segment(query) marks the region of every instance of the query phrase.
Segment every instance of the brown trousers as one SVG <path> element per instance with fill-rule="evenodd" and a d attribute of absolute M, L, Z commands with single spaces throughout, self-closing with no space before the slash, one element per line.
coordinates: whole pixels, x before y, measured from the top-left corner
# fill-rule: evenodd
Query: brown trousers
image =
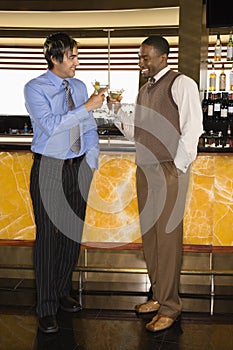
<path fill-rule="evenodd" d="M 179 288 L 182 253 L 183 225 L 183 219 L 189 176 L 189 171 L 184 174 L 178 175 L 176 168 L 173 162 L 163 162 L 165 163 L 140 166 L 137 167 L 136 175 L 137 191 L 143 247 L 146 262 L 153 293 L 153 299 L 158 301 L 161 306 L 159 312 L 170 317 L 176 317 L 180 314 L 182 307 L 181 301 L 179 295 Z"/>

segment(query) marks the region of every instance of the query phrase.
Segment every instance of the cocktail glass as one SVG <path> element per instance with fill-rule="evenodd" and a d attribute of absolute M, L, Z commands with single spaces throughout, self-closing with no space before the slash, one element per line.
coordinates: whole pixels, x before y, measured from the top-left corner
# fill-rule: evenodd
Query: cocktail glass
<path fill-rule="evenodd" d="M 116 103 L 120 103 L 119 98 L 122 94 L 124 90 L 125 89 L 109 89 L 108 91 L 108 95 L 111 99 L 113 103 L 112 104 L 112 108 L 109 114 L 110 117 L 115 117 L 116 119 L 116 116 L 114 112 L 114 104 Z"/>
<path fill-rule="evenodd" d="M 109 86 L 106 84 L 102 84 L 98 81 L 94 81 L 96 82 L 92 82 L 92 84 L 94 88 L 96 94 L 100 93 L 103 89 L 107 88 Z"/>
<path fill-rule="evenodd" d="M 122 89 L 110 89 L 108 92 L 109 97 L 114 100 L 117 101 L 118 101 L 118 99 L 122 94 L 124 90 Z"/>

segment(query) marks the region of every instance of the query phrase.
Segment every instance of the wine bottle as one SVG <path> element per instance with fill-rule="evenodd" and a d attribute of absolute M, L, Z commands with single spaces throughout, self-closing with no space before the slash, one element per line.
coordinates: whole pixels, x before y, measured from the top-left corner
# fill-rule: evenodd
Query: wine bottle
<path fill-rule="evenodd" d="M 217 61 L 221 61 L 222 51 L 222 45 L 221 40 L 219 32 L 217 35 L 217 39 L 216 40 L 215 45 L 214 60 Z"/>
<path fill-rule="evenodd" d="M 221 104 L 220 111 L 220 126 L 219 131 L 221 131 L 224 139 L 225 140 L 227 136 L 228 124 L 228 94 L 229 93 L 225 92 L 223 93 L 222 94 Z"/>
<path fill-rule="evenodd" d="M 208 105 L 207 92 L 205 89 L 204 93 L 204 97 L 202 101 L 202 105 L 203 119 L 203 127 L 206 132 L 207 130 L 207 126 L 208 110 Z"/>
<path fill-rule="evenodd" d="M 213 93 L 209 93 L 208 98 L 208 108 L 207 113 L 208 119 L 212 119 L 211 120 L 213 119 L 214 112 L 213 114 L 214 110 L 214 95 Z"/>
<path fill-rule="evenodd" d="M 233 91 L 233 66 L 232 64 L 232 68 L 229 74 L 229 90 L 232 91 Z"/>
<path fill-rule="evenodd" d="M 232 35 L 232 31 L 229 36 L 229 40 L 227 46 L 227 61 L 232 61 L 233 59 L 233 48 Z"/>
<path fill-rule="evenodd" d="M 203 115 L 207 115 L 208 109 L 208 101 L 207 96 L 207 92 L 205 89 L 204 94 L 204 96 L 202 102 L 202 107 Z"/>
<path fill-rule="evenodd" d="M 205 130 L 208 134 L 212 129 L 213 131 L 214 121 L 214 93 L 209 93 L 208 96 L 208 103 L 207 116 L 206 118 L 204 128 L 205 126 Z"/>
<path fill-rule="evenodd" d="M 209 76 L 209 91 L 215 91 L 216 89 L 216 73 L 214 69 L 214 64 L 212 64 L 212 69 Z"/>
<path fill-rule="evenodd" d="M 230 95 L 229 93 L 228 100 L 228 118 L 230 125 L 231 137 L 233 137 L 233 93 L 231 93 Z"/>
<path fill-rule="evenodd" d="M 214 98 L 213 115 L 215 123 L 215 125 L 218 121 L 220 117 L 221 107 L 221 93 L 216 93 L 218 94 L 214 94 Z M 217 130 L 217 128 L 213 128 L 216 130 Z"/>
<path fill-rule="evenodd" d="M 222 70 L 219 77 L 219 90 L 221 91 L 225 91 L 226 89 L 226 75 L 224 71 L 224 64 L 222 64 Z"/>

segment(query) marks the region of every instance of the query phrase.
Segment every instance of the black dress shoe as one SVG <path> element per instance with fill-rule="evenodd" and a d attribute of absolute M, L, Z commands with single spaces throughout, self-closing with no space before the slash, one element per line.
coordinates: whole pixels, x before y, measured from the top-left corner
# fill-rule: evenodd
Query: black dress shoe
<path fill-rule="evenodd" d="M 39 319 L 39 328 L 42 332 L 47 333 L 54 333 L 58 332 L 59 329 L 56 317 L 57 316 L 51 315 L 47 316 L 44 317 L 40 318 Z"/>
<path fill-rule="evenodd" d="M 81 309 L 81 305 L 74 299 L 70 296 L 65 296 L 67 297 L 62 297 L 60 300 L 60 304 L 61 308 L 63 311 L 72 312 L 74 313 L 80 311 Z"/>

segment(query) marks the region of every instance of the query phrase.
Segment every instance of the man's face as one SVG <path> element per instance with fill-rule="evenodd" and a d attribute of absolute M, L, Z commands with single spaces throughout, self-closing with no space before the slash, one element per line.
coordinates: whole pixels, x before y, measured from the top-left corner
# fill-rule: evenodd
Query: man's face
<path fill-rule="evenodd" d="M 141 73 L 145 78 L 152 77 L 156 74 L 162 69 L 167 66 L 167 54 L 161 54 L 159 50 L 150 45 L 146 45 L 144 44 L 140 46 L 139 55 L 139 68 L 140 66 Z"/>
<path fill-rule="evenodd" d="M 75 46 L 72 51 L 70 50 L 69 50 L 64 54 L 63 61 L 62 63 L 58 62 L 57 60 L 52 58 L 53 64 L 54 62 L 54 67 L 52 68 L 52 72 L 57 75 L 61 78 L 63 79 L 67 78 L 71 78 L 74 77 L 76 68 L 79 64 L 78 57 L 78 50 Z"/>

